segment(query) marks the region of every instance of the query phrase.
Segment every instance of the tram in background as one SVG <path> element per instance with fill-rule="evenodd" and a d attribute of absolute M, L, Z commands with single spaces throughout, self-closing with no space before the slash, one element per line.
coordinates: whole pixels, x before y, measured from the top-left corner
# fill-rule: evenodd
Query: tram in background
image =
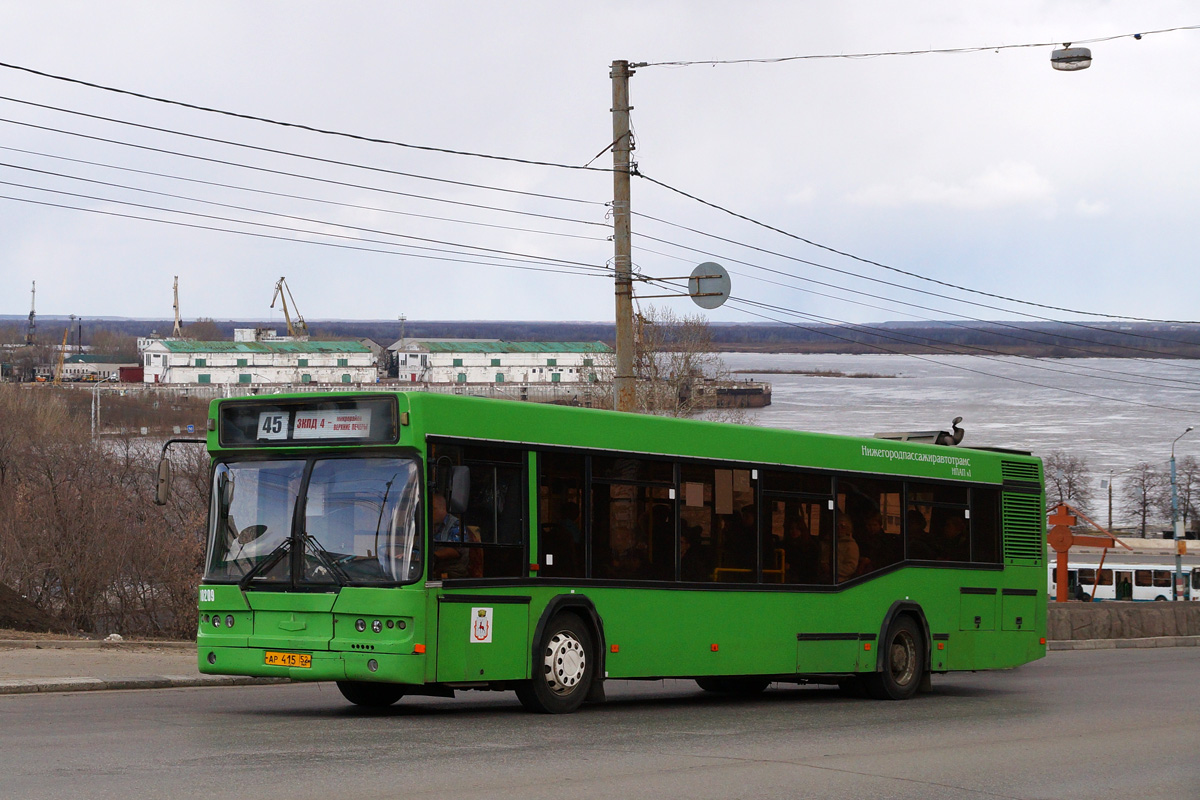
<path fill-rule="evenodd" d="M 1172 599 L 1172 585 L 1176 575 L 1171 565 L 1106 561 L 1101 569 L 1097 563 L 1068 561 L 1068 583 L 1071 599 L 1152 601 L 1168 601 Z M 1183 565 L 1182 573 L 1185 589 L 1183 600 L 1200 597 L 1200 570 L 1191 565 Z M 1057 583 L 1056 567 L 1050 564 L 1048 586 L 1050 599 L 1056 597 Z"/>

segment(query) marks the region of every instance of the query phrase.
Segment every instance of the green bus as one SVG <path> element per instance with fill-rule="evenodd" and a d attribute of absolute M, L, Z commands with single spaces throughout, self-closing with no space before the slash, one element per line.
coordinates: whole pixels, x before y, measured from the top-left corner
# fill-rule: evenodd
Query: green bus
<path fill-rule="evenodd" d="M 1027 453 L 838 436 L 430 393 L 375 392 L 256 396 L 212 402 L 206 439 L 213 470 L 206 563 L 199 594 L 198 661 L 200 672 L 336 682 L 347 701 L 364 706 L 387 706 L 406 695 L 454 696 L 457 690 L 512 690 L 530 710 L 559 714 L 603 698 L 605 680 L 687 678 L 714 692 L 754 693 L 774 682 L 834 684 L 883 699 L 907 699 L 943 672 L 1015 667 L 1045 655 L 1044 497 L 1041 462 Z"/>

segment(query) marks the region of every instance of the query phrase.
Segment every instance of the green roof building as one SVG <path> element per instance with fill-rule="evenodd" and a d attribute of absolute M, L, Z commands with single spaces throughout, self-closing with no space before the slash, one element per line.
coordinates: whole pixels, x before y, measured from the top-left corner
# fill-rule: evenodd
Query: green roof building
<path fill-rule="evenodd" d="M 490 340 L 405 339 L 395 343 L 388 348 L 394 355 L 397 365 L 397 376 L 401 383 L 450 384 L 512 383 L 525 384 L 598 382 L 611 367 L 613 350 L 603 342 L 517 342 Z"/>
<path fill-rule="evenodd" d="M 376 358 L 369 347 L 357 341 L 318 341 L 274 337 L 260 339 L 225 341 L 202 341 L 179 339 L 150 340 L 141 351 L 145 383 L 168 384 L 375 384 L 378 378 Z"/>

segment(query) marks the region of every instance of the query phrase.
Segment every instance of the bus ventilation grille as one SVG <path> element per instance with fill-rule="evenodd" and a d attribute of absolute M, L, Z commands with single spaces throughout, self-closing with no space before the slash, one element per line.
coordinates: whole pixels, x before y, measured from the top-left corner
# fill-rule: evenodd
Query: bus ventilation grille
<path fill-rule="evenodd" d="M 1040 565 L 1043 560 L 1045 544 L 1043 512 L 1040 495 L 1013 493 L 1004 493 L 1002 501 L 1003 535 L 1004 554 L 1006 559 L 1024 562 L 1033 565 Z"/>
<path fill-rule="evenodd" d="M 1039 469 L 1037 463 L 1027 463 L 1007 461 L 1002 461 L 1001 466 L 1002 480 L 1009 481 L 1040 482 Z"/>

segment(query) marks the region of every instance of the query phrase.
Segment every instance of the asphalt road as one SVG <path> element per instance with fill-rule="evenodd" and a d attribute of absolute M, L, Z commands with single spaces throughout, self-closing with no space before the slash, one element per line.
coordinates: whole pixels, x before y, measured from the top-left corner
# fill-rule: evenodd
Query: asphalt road
<path fill-rule="evenodd" d="M 1200 647 L 1051 653 L 1047 659 L 1012 672 L 935 677 L 934 692 L 900 703 L 848 698 L 831 689 L 776 687 L 749 701 L 703 695 L 691 682 L 611 683 L 608 702 L 562 718 L 527 714 L 510 693 L 463 693 L 457 700 L 412 698 L 382 713 L 367 713 L 347 705 L 332 684 L 0 696 L 0 798 L 42 798 L 370 798 L 765 798 L 1098 798 L 1192 800 L 1200 795 Z"/>

